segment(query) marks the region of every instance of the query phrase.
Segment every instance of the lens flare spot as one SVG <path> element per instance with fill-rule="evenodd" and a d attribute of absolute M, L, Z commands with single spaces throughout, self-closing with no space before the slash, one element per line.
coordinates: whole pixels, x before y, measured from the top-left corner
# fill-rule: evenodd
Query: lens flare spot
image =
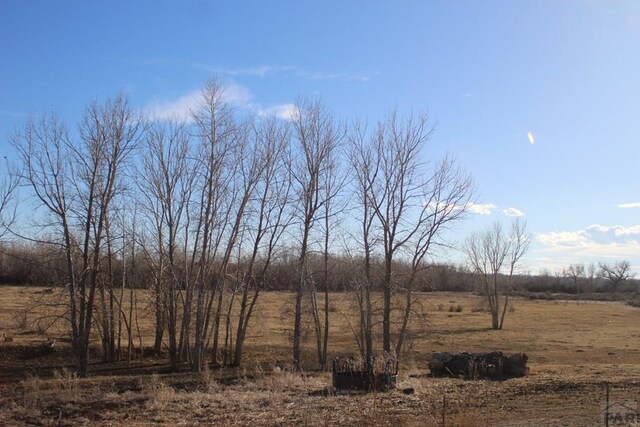
<path fill-rule="evenodd" d="M 528 132 L 528 138 L 530 143 L 533 144 L 535 143 L 535 139 L 533 134 L 532 132 Z"/>

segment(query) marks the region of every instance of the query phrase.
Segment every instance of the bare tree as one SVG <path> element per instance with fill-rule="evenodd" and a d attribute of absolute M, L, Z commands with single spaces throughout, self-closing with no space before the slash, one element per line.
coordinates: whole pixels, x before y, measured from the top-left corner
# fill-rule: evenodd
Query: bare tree
<path fill-rule="evenodd" d="M 67 284 L 69 295 L 69 318 L 71 339 L 78 374 L 84 377 L 87 373 L 88 359 L 96 294 L 102 269 L 102 257 L 108 220 L 112 201 L 119 190 L 120 175 L 144 128 L 144 124 L 130 107 L 126 98 L 121 96 L 102 105 L 92 104 L 86 109 L 80 128 L 80 140 L 71 141 L 66 128 L 54 115 L 44 116 L 38 121 L 30 121 L 25 127 L 23 132 L 15 136 L 14 143 L 21 155 L 24 167 L 24 178 L 40 206 L 44 207 L 54 220 L 46 225 L 60 238 L 56 243 L 65 252 Z"/>
<path fill-rule="evenodd" d="M 211 264 L 222 247 L 222 241 L 231 222 L 233 198 L 236 194 L 229 194 L 235 190 L 230 184 L 234 175 L 227 169 L 235 167 L 229 159 L 236 143 L 237 129 L 233 110 L 224 98 L 225 88 L 220 82 L 213 80 L 206 84 L 201 92 L 202 98 L 199 106 L 193 113 L 199 146 L 197 169 L 199 173 L 197 195 L 197 207 L 199 211 L 196 222 L 194 248 L 190 262 L 193 267 L 193 276 L 195 312 L 192 354 L 192 371 L 200 372 L 204 366 L 207 345 L 217 293 L 221 285 L 219 276 L 215 276 L 211 270 Z M 190 318 L 192 313 L 188 312 L 185 317 Z M 234 240 L 232 235 L 229 240 Z"/>
<path fill-rule="evenodd" d="M 395 356 L 399 356 L 406 331 L 412 304 L 411 288 L 415 279 L 415 273 L 424 266 L 423 262 L 447 225 L 463 217 L 472 193 L 471 180 L 460 171 L 451 159 L 445 159 L 431 170 L 423 159 L 423 151 L 433 132 L 427 115 L 400 118 L 394 110 L 385 121 L 379 123 L 372 140 L 375 175 L 369 176 L 367 202 L 375 215 L 380 237 L 384 267 L 382 283 L 383 303 L 383 350 L 392 355 L 391 329 L 392 317 L 392 295 L 398 290 L 406 295 L 399 335 L 395 350 Z M 408 277 L 394 276 L 393 267 L 400 254 L 408 254 L 412 270 Z"/>
<path fill-rule="evenodd" d="M 14 223 L 16 218 L 16 211 L 15 206 L 13 206 L 15 191 L 19 182 L 19 171 L 12 171 L 5 156 L 5 168 L 4 175 L 0 181 L 0 238 L 2 238 Z"/>
<path fill-rule="evenodd" d="M 635 274 L 631 272 L 631 265 L 629 261 L 623 260 L 619 261 L 612 265 L 605 263 L 601 263 L 599 266 L 602 277 L 607 279 L 611 282 L 613 290 L 617 290 L 622 283 L 629 279 L 633 278 Z"/>
<path fill-rule="evenodd" d="M 403 291 L 405 295 L 405 304 L 399 333 L 396 345 L 395 354 L 399 357 L 407 333 L 407 329 L 413 307 L 412 291 L 419 272 L 427 268 L 427 257 L 433 254 L 433 248 L 441 246 L 449 246 L 443 238 L 446 232 L 451 230 L 454 225 L 464 217 L 473 195 L 473 184 L 471 178 L 457 166 L 451 158 L 445 156 L 435 167 L 432 171 L 428 172 L 420 190 L 422 192 L 423 204 L 419 211 L 419 215 L 414 224 L 415 229 L 407 243 L 407 252 L 410 256 L 410 272 L 403 282 Z"/>
<path fill-rule="evenodd" d="M 297 215 L 301 228 L 300 249 L 298 265 L 299 280 L 296 286 L 292 354 L 292 362 L 295 369 L 301 369 L 300 344 L 302 333 L 302 303 L 304 294 L 308 291 L 310 276 L 308 262 L 313 227 L 321 217 L 323 208 L 327 202 L 328 194 L 322 191 L 330 167 L 335 157 L 341 140 L 341 136 L 333 118 L 321 101 L 298 100 L 296 107 L 296 113 L 292 122 L 293 130 L 293 135 L 296 145 L 291 165 L 291 172 L 295 185 L 297 201 Z"/>
<path fill-rule="evenodd" d="M 407 333 L 413 306 L 413 288 L 418 275 L 424 268 L 435 247 L 445 244 L 444 236 L 446 231 L 464 216 L 473 193 L 472 180 L 457 167 L 454 161 L 448 157 L 434 164 L 423 161 L 424 148 L 433 133 L 427 115 L 399 118 L 394 110 L 385 121 L 379 123 L 367 143 L 366 130 L 356 124 L 350 136 L 350 157 L 359 209 L 360 244 L 363 250 L 363 275 L 359 294 L 361 346 L 367 359 L 373 354 L 372 334 L 374 309 L 371 298 L 374 281 L 371 262 L 378 253 L 382 256 L 383 264 L 381 287 L 383 299 L 382 318 L 382 350 L 399 358 Z M 392 314 L 394 310 L 400 313 L 397 339 L 392 348 Z M 396 264 L 403 261 L 410 267 L 404 272 L 396 271 Z M 399 294 L 403 297 L 397 307 L 393 307 L 393 296 Z"/>
<path fill-rule="evenodd" d="M 341 169 L 337 153 L 333 152 L 328 158 L 321 179 L 320 194 L 324 204 L 321 217 L 322 223 L 322 264 L 320 280 L 313 280 L 310 287 L 311 292 L 312 312 L 315 328 L 317 354 L 320 369 L 325 371 L 328 367 L 327 355 L 330 321 L 329 322 L 330 300 L 329 296 L 331 277 L 329 263 L 331 244 L 331 238 L 338 221 L 336 220 L 342 211 L 343 207 L 339 197 L 345 185 L 346 176 Z M 324 300 L 322 309 L 318 301 L 316 283 L 322 283 Z M 321 310 L 323 314 L 321 319 Z"/>
<path fill-rule="evenodd" d="M 246 219 L 249 223 L 247 237 L 252 246 L 249 258 L 239 277 L 239 290 L 241 297 L 236 330 L 236 340 L 233 356 L 233 365 L 241 364 L 246 334 L 257 300 L 266 280 L 271 263 L 278 245 L 292 218 L 291 211 L 288 207 L 290 200 L 291 180 L 286 163 L 290 140 L 290 127 L 285 123 L 272 119 L 267 119 L 254 128 L 257 147 L 259 151 L 258 161 L 264 165 L 264 169 L 258 180 L 255 197 L 252 201 L 252 206 Z"/>
<path fill-rule="evenodd" d="M 587 266 L 586 271 L 586 277 L 588 281 L 589 287 L 592 292 L 595 287 L 595 285 L 598 280 L 600 276 L 600 272 L 598 267 L 597 267 L 595 263 L 592 262 Z"/>
<path fill-rule="evenodd" d="M 155 123 L 149 130 L 145 139 L 141 169 L 137 174 L 140 193 L 144 201 L 142 213 L 147 220 L 148 245 L 142 245 L 147 261 L 152 269 L 156 328 L 154 349 L 160 351 L 165 321 L 167 327 L 170 365 L 173 370 L 177 370 L 180 360 L 180 334 L 183 329 L 181 323 L 180 306 L 187 310 L 191 303 L 184 287 L 189 279 L 188 270 L 186 264 L 190 233 L 190 225 L 189 210 L 194 191 L 195 165 L 190 147 L 190 138 L 186 124 L 174 121 L 163 123 Z"/>
<path fill-rule="evenodd" d="M 217 300 L 213 323 L 212 363 L 216 364 L 219 351 L 219 336 L 221 324 L 221 317 L 223 310 L 223 298 L 227 288 L 228 279 L 232 277 L 229 266 L 235 250 L 241 256 L 243 243 L 241 237 L 248 226 L 247 218 L 255 192 L 265 169 L 265 162 L 263 162 L 261 150 L 256 139 L 250 136 L 252 124 L 247 121 L 237 126 L 233 153 L 231 158 L 232 168 L 229 187 L 230 189 L 231 201 L 229 205 L 229 230 L 216 275 L 217 279 Z M 234 293 L 232 293 L 232 299 L 227 310 L 230 314 Z M 227 320 L 227 335 L 229 335 L 230 324 Z M 227 358 L 230 352 L 227 348 L 225 352 Z"/>
<path fill-rule="evenodd" d="M 563 276 L 569 278 L 574 281 L 574 286 L 576 290 L 576 294 L 580 294 L 579 281 L 585 278 L 585 268 L 584 264 L 571 264 L 568 268 L 563 271 Z"/>
<path fill-rule="evenodd" d="M 475 233 L 467 239 L 464 250 L 473 273 L 477 275 L 481 283 L 482 290 L 489 304 L 491 312 L 493 329 L 502 329 L 508 304 L 512 277 L 519 262 L 528 249 L 530 242 L 530 237 L 526 231 L 526 223 L 517 218 L 512 224 L 510 233 L 505 233 L 499 221 L 481 233 Z M 500 302 L 504 293 L 504 303 Z"/>
<path fill-rule="evenodd" d="M 359 332 L 357 336 L 363 359 L 370 360 L 373 355 L 373 326 L 374 306 L 372 302 L 372 294 L 374 287 L 372 268 L 372 260 L 376 243 L 373 233 L 375 214 L 370 197 L 372 186 L 379 169 L 379 163 L 371 145 L 367 143 L 367 136 L 366 127 L 357 121 L 348 135 L 349 145 L 349 161 L 353 175 L 354 191 L 357 200 L 359 228 L 354 237 L 362 248 L 362 266 L 360 274 L 356 274 L 354 279 L 360 316 L 359 321 Z"/>

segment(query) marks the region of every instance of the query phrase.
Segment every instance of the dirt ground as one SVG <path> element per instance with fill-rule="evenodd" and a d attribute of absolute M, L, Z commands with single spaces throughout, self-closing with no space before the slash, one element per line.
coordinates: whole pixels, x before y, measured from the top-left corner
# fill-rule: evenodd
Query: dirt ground
<path fill-rule="evenodd" d="M 148 357 L 128 363 L 101 364 L 97 356 L 90 368 L 91 377 L 82 380 L 73 376 L 71 354 L 64 340 L 64 323 L 49 325 L 56 311 L 57 291 L 50 293 L 38 288 L 2 287 L 0 291 L 0 331 L 8 337 L 0 345 L 0 425 L 391 425 L 504 426 L 605 426 L 602 414 L 609 385 L 610 425 L 630 425 L 631 413 L 640 399 L 640 309 L 616 303 L 515 300 L 502 331 L 489 330 L 490 320 L 479 297 L 467 294 L 433 293 L 420 295 L 409 349 L 401 369 L 398 389 L 384 393 L 358 394 L 335 393 L 331 388 L 331 374 L 314 371 L 312 334 L 307 335 L 305 371 L 301 376 L 288 371 L 291 296 L 280 292 L 262 295 L 247 345 L 246 365 L 240 368 L 212 370 L 200 376 L 188 373 L 168 374 L 164 357 Z M 528 354 L 530 374 L 524 378 L 496 381 L 428 377 L 427 356 L 434 351 L 494 351 Z M 332 356 L 357 351 L 351 329 L 353 309 L 348 294 L 333 294 L 331 347 Z M 24 351 L 52 337 L 59 340 L 56 354 L 24 360 Z M 145 344 L 149 346 L 152 335 L 151 314 L 144 309 L 145 294 L 139 293 L 140 324 Z"/>

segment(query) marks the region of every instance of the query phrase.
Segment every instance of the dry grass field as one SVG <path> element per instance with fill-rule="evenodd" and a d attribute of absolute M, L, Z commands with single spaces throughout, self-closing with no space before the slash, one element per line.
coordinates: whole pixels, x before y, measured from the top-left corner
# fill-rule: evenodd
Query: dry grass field
<path fill-rule="evenodd" d="M 527 426 L 583 426 L 603 425 L 601 407 L 605 400 L 605 384 L 610 384 L 610 402 L 637 402 L 640 396 L 640 309 L 616 303 L 515 300 L 502 331 L 489 330 L 490 318 L 479 297 L 467 294 L 433 293 L 421 295 L 410 348 L 403 362 L 397 391 L 366 394 L 335 394 L 331 389 L 330 373 L 315 372 L 313 338 L 310 334 L 306 341 L 306 371 L 301 375 L 288 372 L 291 294 L 264 293 L 252 325 L 243 368 L 212 370 L 198 376 L 189 373 L 167 374 L 164 357 L 149 357 L 129 363 L 101 364 L 98 357 L 90 367 L 91 377 L 79 380 L 71 372 L 72 358 L 63 341 L 54 355 L 27 360 L 21 357 L 25 347 L 34 346 L 48 338 L 64 338 L 64 324 L 49 326 L 45 317 L 55 308 L 40 304 L 25 312 L 37 300 L 56 301 L 57 295 L 38 288 L 0 287 L 0 292 L 0 331 L 8 337 L 0 345 L 0 425 L 378 425 L 427 425 L 468 426 L 522 425 Z M 428 377 L 427 356 L 433 351 L 493 351 L 528 353 L 530 370 L 528 377 L 499 381 L 434 378 Z M 348 294 L 332 294 L 330 353 L 335 355 L 357 352 L 350 325 L 356 318 Z M 144 311 L 145 294 L 139 292 L 140 324 L 146 345 L 151 345 L 151 314 Z M 403 394 L 404 388 L 414 388 L 414 394 Z"/>

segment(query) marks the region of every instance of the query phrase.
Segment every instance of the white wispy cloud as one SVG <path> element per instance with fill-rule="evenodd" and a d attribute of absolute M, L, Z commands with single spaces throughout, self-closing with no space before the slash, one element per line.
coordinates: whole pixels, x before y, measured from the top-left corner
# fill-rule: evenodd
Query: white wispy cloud
<path fill-rule="evenodd" d="M 260 116 L 274 116 L 286 120 L 290 120 L 295 113 L 295 107 L 292 103 L 278 104 L 264 107 L 257 103 L 253 102 L 253 95 L 247 87 L 233 83 L 225 85 L 222 97 L 223 101 L 241 110 L 252 112 Z M 199 88 L 172 100 L 151 103 L 145 110 L 149 117 L 154 120 L 176 120 L 188 123 L 193 121 L 192 113 L 203 101 L 202 93 Z"/>
<path fill-rule="evenodd" d="M 201 64 L 196 64 L 195 67 L 212 73 L 229 75 L 232 76 L 245 76 L 264 77 L 271 74 L 296 71 L 298 67 L 290 66 L 262 65 L 253 67 L 239 68 L 220 67 Z"/>
<path fill-rule="evenodd" d="M 186 122 L 192 121 L 191 112 L 201 101 L 202 95 L 200 90 L 195 90 L 184 95 L 174 100 L 169 101 L 155 102 L 145 108 L 147 115 L 154 120 L 176 120 Z"/>
<path fill-rule="evenodd" d="M 490 215 L 492 214 L 492 210 L 497 208 L 497 206 L 491 203 L 485 204 L 468 203 L 467 206 L 468 211 L 469 211 L 476 214 L 485 215 Z"/>
<path fill-rule="evenodd" d="M 266 107 L 261 107 L 257 105 L 254 106 L 254 109 L 259 116 L 264 117 L 269 117 L 273 116 L 285 120 L 291 120 L 295 117 L 298 110 L 294 104 L 290 103 L 285 103 L 287 104 L 283 104 Z"/>
<path fill-rule="evenodd" d="M 525 215 L 522 211 L 516 208 L 510 207 L 501 211 L 505 214 L 504 215 L 511 217 L 521 217 Z"/>
<path fill-rule="evenodd" d="M 349 81 L 368 82 L 371 78 L 365 74 L 334 73 L 312 72 L 303 71 L 299 71 L 299 75 L 305 79 L 312 80 L 330 80 Z"/>
<path fill-rule="evenodd" d="M 619 208 L 640 208 L 640 202 L 635 202 L 634 203 L 630 203 L 620 204 L 616 206 Z"/>
<path fill-rule="evenodd" d="M 305 80 L 324 80 L 347 81 L 367 82 L 371 80 L 371 76 L 366 73 L 330 72 L 308 70 L 298 66 L 290 65 L 261 65 L 253 67 L 239 68 L 214 66 L 203 64 L 195 64 L 194 66 L 199 69 L 205 70 L 211 73 L 233 76 L 241 76 L 264 77 L 271 75 L 280 74 L 292 75 Z"/>

